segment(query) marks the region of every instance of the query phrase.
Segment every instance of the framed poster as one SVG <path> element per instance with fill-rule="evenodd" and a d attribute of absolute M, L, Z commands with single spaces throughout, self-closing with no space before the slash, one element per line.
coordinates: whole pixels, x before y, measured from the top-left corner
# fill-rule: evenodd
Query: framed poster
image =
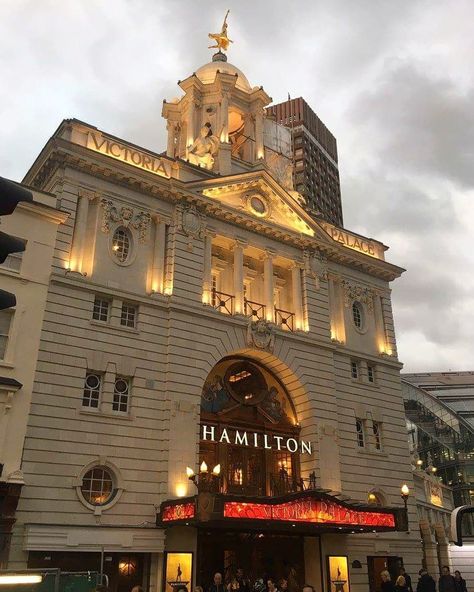
<path fill-rule="evenodd" d="M 185 586 L 189 591 L 191 588 L 193 553 L 183 553 L 167 552 L 165 556 L 164 585 L 165 592 L 175 592 Z"/>
<path fill-rule="evenodd" d="M 348 564 L 348 556 L 327 556 L 327 566 L 328 588 L 328 592 L 350 592 L 350 586 Z"/>

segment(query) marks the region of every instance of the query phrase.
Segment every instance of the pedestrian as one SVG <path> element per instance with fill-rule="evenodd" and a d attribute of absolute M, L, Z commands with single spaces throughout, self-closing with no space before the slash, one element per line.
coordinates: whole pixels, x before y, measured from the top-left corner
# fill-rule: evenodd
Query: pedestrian
<path fill-rule="evenodd" d="M 131 592 L 144 592 L 142 586 L 138 585 L 134 585 L 131 590 Z"/>
<path fill-rule="evenodd" d="M 454 571 L 454 578 L 455 582 L 456 592 L 467 592 L 466 582 L 464 578 L 463 579 L 459 570 Z"/>
<path fill-rule="evenodd" d="M 202 587 L 200 586 L 195 586 L 194 591 L 195 592 L 204 592 Z"/>
<path fill-rule="evenodd" d="M 225 587 L 223 583 L 223 578 L 221 573 L 217 571 L 214 575 L 213 582 L 209 589 L 209 592 L 226 592 Z"/>
<path fill-rule="evenodd" d="M 425 568 L 419 569 L 419 579 L 417 585 L 416 592 L 436 592 L 436 585 L 435 581 Z"/>
<path fill-rule="evenodd" d="M 380 573 L 381 580 L 381 591 L 384 592 L 395 592 L 395 587 L 391 579 L 390 573 L 386 570 L 385 570 Z"/>
<path fill-rule="evenodd" d="M 399 575 L 395 583 L 395 588 L 396 592 L 408 592 L 408 586 L 407 586 L 405 577 L 403 575 Z"/>
<path fill-rule="evenodd" d="M 288 592 L 288 580 L 285 578 L 281 578 L 279 582 L 279 591 L 282 592 Z"/>
<path fill-rule="evenodd" d="M 406 585 L 409 591 L 409 592 L 413 592 L 411 576 L 407 574 L 405 568 L 403 567 L 401 567 L 399 571 L 399 575 L 403 576 L 405 579 Z"/>
<path fill-rule="evenodd" d="M 278 592 L 278 590 L 275 579 L 272 577 L 268 577 L 267 580 L 267 591 L 270 592 Z"/>
<path fill-rule="evenodd" d="M 438 586 L 439 592 L 456 592 L 456 586 L 454 577 L 450 574 L 450 568 L 447 566 L 442 566 L 442 574 L 439 579 Z"/>
<path fill-rule="evenodd" d="M 236 571 L 236 578 L 235 578 L 239 586 L 239 588 L 238 586 L 239 592 L 250 592 L 250 584 L 249 580 L 245 578 L 245 576 L 244 571 L 242 567 L 238 567 Z"/>
<path fill-rule="evenodd" d="M 309 584 L 304 584 L 302 591 L 303 592 L 315 592 L 315 590 L 313 586 Z"/>

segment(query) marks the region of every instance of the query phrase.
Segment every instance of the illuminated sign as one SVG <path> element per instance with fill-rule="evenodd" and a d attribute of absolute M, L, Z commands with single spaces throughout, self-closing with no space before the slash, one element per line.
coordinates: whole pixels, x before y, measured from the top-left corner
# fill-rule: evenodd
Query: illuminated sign
<path fill-rule="evenodd" d="M 143 151 L 117 141 L 117 140 L 108 137 L 99 132 L 88 132 L 87 139 L 87 148 L 91 149 L 141 169 L 169 179 L 171 175 L 171 167 L 169 162 L 165 159 L 150 154 Z"/>
<path fill-rule="evenodd" d="M 395 528 L 395 516 L 391 513 L 356 510 L 338 504 L 334 502 L 314 499 L 297 500 L 276 504 L 245 502 L 235 502 L 229 501 L 224 503 L 224 518 L 236 518 L 248 520 L 272 520 L 334 525 L 355 526 L 384 527 Z"/>
<path fill-rule="evenodd" d="M 323 228 L 332 239 L 348 248 L 355 250 L 375 258 L 384 259 L 382 245 L 371 240 L 351 233 L 326 223 L 320 223 Z"/>
<path fill-rule="evenodd" d="M 219 433 L 215 426 L 201 425 L 201 440 L 222 443 L 258 448 L 277 451 L 286 450 L 291 453 L 299 452 L 303 454 L 312 454 L 312 444 L 310 441 L 298 440 L 294 438 L 277 435 L 265 434 L 254 432 L 249 432 L 232 428 L 222 428 Z"/>
<path fill-rule="evenodd" d="M 195 517 L 195 504 L 192 502 L 187 502 L 187 503 L 171 505 L 165 506 L 162 513 L 162 521 L 165 522 L 190 519 Z"/>

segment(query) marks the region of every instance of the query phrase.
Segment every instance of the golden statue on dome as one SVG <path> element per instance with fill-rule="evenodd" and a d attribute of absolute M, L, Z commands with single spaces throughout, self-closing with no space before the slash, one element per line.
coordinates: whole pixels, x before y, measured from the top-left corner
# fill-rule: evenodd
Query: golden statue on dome
<path fill-rule="evenodd" d="M 223 23 L 222 28 L 220 33 L 208 33 L 209 38 L 214 40 L 216 43 L 216 45 L 209 46 L 209 48 L 215 48 L 219 51 L 223 50 L 226 51 L 228 50 L 229 44 L 234 41 L 230 40 L 227 34 L 227 18 L 230 11 L 228 9 Z"/>

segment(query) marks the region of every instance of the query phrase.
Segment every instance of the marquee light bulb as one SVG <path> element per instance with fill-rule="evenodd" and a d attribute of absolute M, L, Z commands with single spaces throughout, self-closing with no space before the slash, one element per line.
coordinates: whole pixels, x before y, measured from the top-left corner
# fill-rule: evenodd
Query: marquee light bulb
<path fill-rule="evenodd" d="M 202 461 L 200 468 L 201 473 L 207 473 L 208 471 L 208 467 L 205 461 Z"/>
<path fill-rule="evenodd" d="M 188 466 L 186 468 L 186 474 L 188 478 L 192 478 L 195 474 L 193 470 L 193 469 Z"/>
<path fill-rule="evenodd" d="M 222 465 L 218 464 L 213 468 L 212 474 L 213 473 L 214 476 L 219 476 L 221 471 L 221 466 Z"/>

